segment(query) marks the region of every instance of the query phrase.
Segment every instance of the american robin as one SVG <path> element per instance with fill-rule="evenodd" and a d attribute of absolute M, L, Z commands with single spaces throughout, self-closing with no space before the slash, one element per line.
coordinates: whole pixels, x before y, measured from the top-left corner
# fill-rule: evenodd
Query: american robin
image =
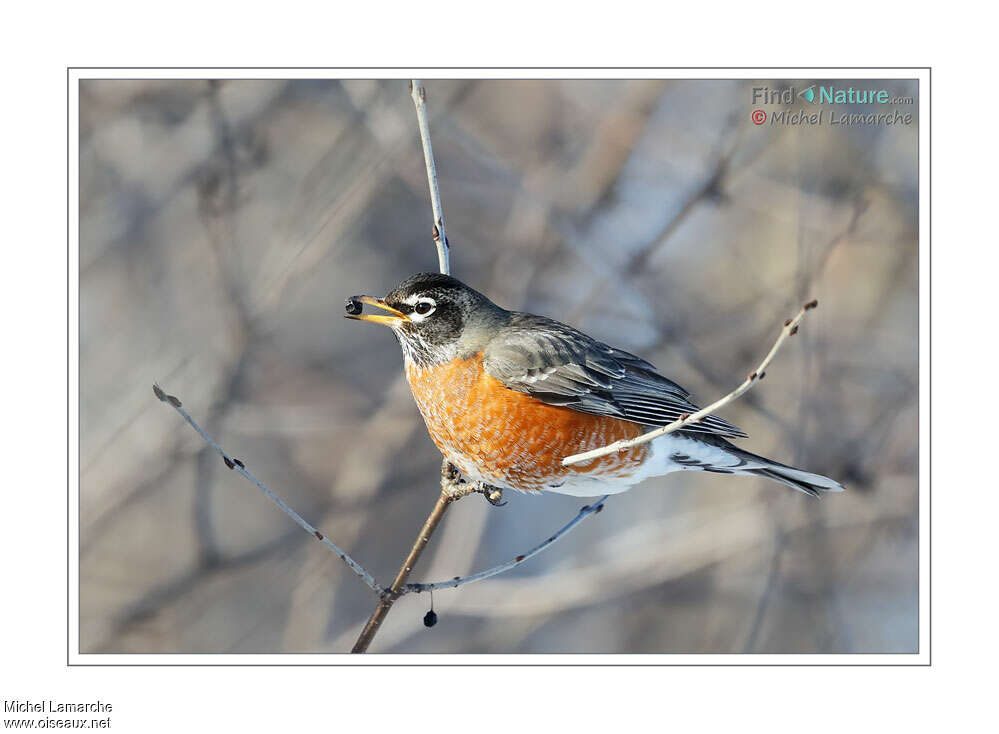
<path fill-rule="evenodd" d="M 505 310 L 453 277 L 423 272 L 406 279 L 382 299 L 359 295 L 347 299 L 347 318 L 389 325 L 402 347 L 408 383 L 433 440 L 445 457 L 469 480 L 500 488 L 588 496 L 621 492 L 648 477 L 684 470 L 763 476 L 813 496 L 844 488 L 836 481 L 746 452 L 726 439 L 747 435 L 722 418 L 712 416 L 648 443 L 577 465 L 562 466 L 562 458 L 634 437 L 698 410 L 687 390 L 660 374 L 652 364 L 623 350 L 606 345 L 565 324 L 542 316 Z M 383 315 L 363 314 L 363 303 L 388 312 Z"/>

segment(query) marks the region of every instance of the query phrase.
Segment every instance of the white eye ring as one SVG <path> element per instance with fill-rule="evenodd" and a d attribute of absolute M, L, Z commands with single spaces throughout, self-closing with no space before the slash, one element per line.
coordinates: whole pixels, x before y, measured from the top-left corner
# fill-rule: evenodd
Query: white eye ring
<path fill-rule="evenodd" d="M 431 315 L 436 310 L 436 304 L 433 299 L 425 298 L 417 302 L 414 306 L 413 313 L 411 317 L 412 321 L 421 321 Z"/>

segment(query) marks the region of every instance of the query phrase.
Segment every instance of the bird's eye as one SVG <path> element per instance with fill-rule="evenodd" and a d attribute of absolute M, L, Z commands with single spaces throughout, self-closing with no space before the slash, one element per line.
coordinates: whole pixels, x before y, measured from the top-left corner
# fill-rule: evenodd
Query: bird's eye
<path fill-rule="evenodd" d="M 414 309 L 417 314 L 424 315 L 429 314 L 435 308 L 435 304 L 431 301 L 420 301 L 415 305 Z"/>

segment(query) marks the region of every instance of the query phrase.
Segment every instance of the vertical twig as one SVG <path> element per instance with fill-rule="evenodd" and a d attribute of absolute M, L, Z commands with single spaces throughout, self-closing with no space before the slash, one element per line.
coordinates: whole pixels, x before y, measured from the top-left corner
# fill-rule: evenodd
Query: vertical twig
<path fill-rule="evenodd" d="M 442 466 L 440 495 L 388 592 L 383 594 L 352 649 L 353 654 L 366 652 L 371 642 L 406 583 L 411 572 L 451 503 L 463 495 L 449 491 L 451 474 L 446 460 Z M 433 236 L 437 248 L 440 273 L 450 275 L 449 245 L 446 235 L 436 171 L 426 112 L 426 92 L 420 81 L 415 79 L 410 81 L 410 91 L 415 106 L 424 155 L 434 221 Z"/>
<path fill-rule="evenodd" d="M 426 91 L 420 80 L 413 79 L 410 83 L 411 95 L 415 106 L 424 155 L 430 193 L 434 224 L 432 231 L 438 254 L 440 272 L 446 275 L 450 275 L 450 246 L 446 235 L 436 169 L 433 153 L 426 110 Z"/>

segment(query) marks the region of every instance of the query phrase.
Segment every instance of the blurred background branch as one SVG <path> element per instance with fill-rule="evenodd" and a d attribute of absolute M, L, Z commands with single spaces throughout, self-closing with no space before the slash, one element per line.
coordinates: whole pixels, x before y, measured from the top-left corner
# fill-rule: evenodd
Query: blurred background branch
<path fill-rule="evenodd" d="M 823 304 L 780 356 L 789 377 L 775 391 L 768 380 L 727 408 L 725 417 L 751 433 L 753 450 L 842 480 L 850 491 L 820 503 L 751 479 L 680 474 L 649 482 L 615 499 L 612 523 L 583 523 L 546 553 L 498 577 L 434 599 L 441 623 L 425 630 L 426 597 L 405 595 L 377 643 L 386 652 L 905 652 L 915 650 L 918 624 L 916 127 L 773 128 L 749 122 L 751 86 L 802 81 L 518 81 L 434 80 L 429 115 L 451 236 L 461 237 L 461 278 L 506 307 L 550 315 L 647 358 L 702 400 L 736 385 L 772 334 L 773 318 L 815 295 Z M 352 646 L 370 612 L 370 594 L 341 563 L 235 479 L 188 428 L 164 419 L 147 395 L 151 378 L 160 378 L 190 404 L 210 406 L 204 426 L 224 445 L 238 445 L 290 504 L 383 579 L 395 571 L 434 496 L 417 481 L 438 471 L 439 461 L 398 367 L 398 346 L 385 334 L 352 328 L 340 317 L 345 294 L 378 291 L 438 263 L 426 242 L 427 183 L 405 80 L 92 81 L 81 82 L 81 649 L 85 652 L 341 652 Z M 578 499 L 513 495 L 501 512 L 480 501 L 457 503 L 422 560 L 422 578 L 447 579 L 506 562 L 510 548 L 529 548 L 579 510 Z M 916 96 L 914 84 L 884 81 L 893 94 Z"/>

